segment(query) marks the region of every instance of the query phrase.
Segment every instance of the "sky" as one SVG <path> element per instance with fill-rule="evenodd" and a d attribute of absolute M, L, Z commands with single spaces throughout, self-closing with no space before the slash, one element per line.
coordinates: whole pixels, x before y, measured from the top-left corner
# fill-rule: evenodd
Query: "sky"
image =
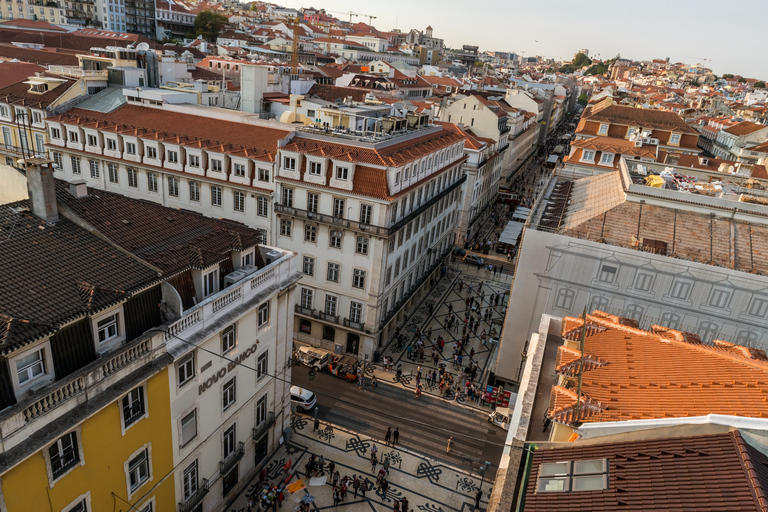
<path fill-rule="evenodd" d="M 386 0 L 374 2 L 355 0 L 318 0 L 314 3 L 299 4 L 289 0 L 285 7 L 322 7 L 341 20 L 349 21 L 348 11 L 376 16 L 372 23 L 379 30 L 399 29 L 405 31 L 415 28 L 423 31 L 430 24 L 433 28 L 435 37 L 443 38 L 447 46 L 458 49 L 464 44 L 477 45 L 482 50 L 509 51 L 525 56 L 540 56 L 569 59 L 580 49 L 589 49 L 590 57 L 599 55 L 603 60 L 618 55 L 635 60 L 646 60 L 669 57 L 672 62 L 699 63 L 712 69 L 716 75 L 730 73 L 768 81 L 767 38 L 763 20 L 768 16 L 768 0 L 733 0 L 729 2 L 710 0 L 641 0 L 636 2 L 597 0 L 585 3 L 561 0 L 536 1 L 490 0 L 475 1 L 459 0 Z M 368 16 L 352 17 L 353 22 L 368 22 Z"/>

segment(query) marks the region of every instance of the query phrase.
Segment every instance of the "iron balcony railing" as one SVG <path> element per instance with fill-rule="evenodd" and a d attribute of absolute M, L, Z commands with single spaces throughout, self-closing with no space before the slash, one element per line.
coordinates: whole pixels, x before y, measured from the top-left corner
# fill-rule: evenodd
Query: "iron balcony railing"
<path fill-rule="evenodd" d="M 323 312 L 318 312 L 318 317 L 322 320 L 335 323 L 338 324 L 339 322 L 339 316 L 333 315 Z"/>
<path fill-rule="evenodd" d="M 343 321 L 343 325 L 346 327 L 352 328 L 361 331 L 365 331 L 365 324 L 361 322 L 355 322 L 350 320 L 344 317 Z"/>
<path fill-rule="evenodd" d="M 220 473 L 222 476 L 228 474 L 242 458 L 244 454 L 244 442 L 239 442 L 237 447 L 235 451 L 228 456 L 225 460 L 220 461 Z"/>
<path fill-rule="evenodd" d="M 273 426 L 275 417 L 273 411 L 268 411 L 266 418 L 259 426 L 252 428 L 252 440 L 257 441 L 263 437 L 269 430 Z"/>
<path fill-rule="evenodd" d="M 188 499 L 184 502 L 178 502 L 178 512 L 190 512 L 196 508 L 203 500 L 209 491 L 209 482 L 207 479 L 203 479 L 201 485 L 193 495 Z"/>

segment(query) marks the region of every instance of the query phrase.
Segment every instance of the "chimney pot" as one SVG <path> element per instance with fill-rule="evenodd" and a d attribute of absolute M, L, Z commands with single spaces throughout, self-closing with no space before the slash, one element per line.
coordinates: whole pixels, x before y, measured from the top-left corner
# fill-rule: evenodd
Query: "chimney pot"
<path fill-rule="evenodd" d="M 88 196 L 87 182 L 81 179 L 81 180 L 74 181 L 69 184 L 69 192 L 75 197 L 79 199 Z"/>
<path fill-rule="evenodd" d="M 59 220 L 55 189 L 55 182 L 50 160 L 38 157 L 25 159 L 23 165 L 26 171 L 28 191 L 32 213 L 39 218 L 47 222 L 55 222 Z"/>

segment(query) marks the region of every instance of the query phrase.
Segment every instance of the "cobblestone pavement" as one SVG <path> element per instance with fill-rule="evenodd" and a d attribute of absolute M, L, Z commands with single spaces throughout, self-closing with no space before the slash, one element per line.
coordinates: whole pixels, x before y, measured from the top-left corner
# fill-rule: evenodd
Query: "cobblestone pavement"
<path fill-rule="evenodd" d="M 463 322 L 467 309 L 466 300 L 470 296 L 481 302 L 479 309 L 483 315 L 489 307 L 492 312 L 490 322 L 481 321 L 479 327 L 470 336 L 469 344 L 462 349 L 463 366 L 468 365 L 470 351 L 474 349 L 474 360 L 480 367 L 474 384 L 483 384 L 488 371 L 492 371 L 491 363 L 499 341 L 481 343 L 480 334 L 485 329 L 489 338 L 498 339 L 508 297 L 510 276 L 497 274 L 495 280 L 491 272 L 475 267 L 465 273 L 451 265 L 446 273 L 429 294 L 424 297 L 421 304 L 401 327 L 401 332 L 407 336 L 407 343 L 399 350 L 393 337 L 382 351 L 382 355 L 393 358 L 393 370 L 384 372 L 383 364 L 369 365 L 368 374 L 375 373 L 379 382 L 415 389 L 415 381 L 418 365 L 423 364 L 421 384 L 423 392 L 437 396 L 441 395 L 437 385 L 428 386 L 426 382 L 427 371 L 438 369 L 430 357 L 432 353 L 431 343 L 425 339 L 424 361 L 419 360 L 414 354 L 412 359 L 408 359 L 407 348 L 409 344 L 415 346 L 414 332 L 417 326 L 425 333 L 431 328 L 432 339 L 441 336 L 447 341 L 441 354 L 438 350 L 439 364 L 444 364 L 447 371 L 456 376 L 462 367 L 453 364 L 453 348 L 456 341 L 461 339 L 463 323 L 449 332 L 446 325 L 450 304 L 459 320 Z M 471 401 L 462 390 L 457 398 L 451 390 L 442 397 L 472 407 L 483 407 L 478 403 Z M 402 369 L 402 378 L 398 380 L 395 373 L 399 364 Z M 497 293 L 501 296 L 497 307 L 491 302 Z M 459 293 L 459 281 L 464 281 L 463 289 Z M 479 314 L 475 311 L 473 315 L 477 318 Z"/>
<path fill-rule="evenodd" d="M 273 485 L 286 480 L 285 465 L 290 460 L 293 471 L 288 483 L 301 479 L 307 488 L 292 494 L 285 490 L 285 499 L 280 512 L 293 512 L 298 509 L 298 502 L 308 494 L 314 498 L 310 509 L 316 511 L 336 508 L 353 511 L 391 511 L 395 500 L 407 499 L 411 510 L 415 512 L 472 512 L 474 508 L 474 497 L 481 483 L 481 477 L 395 446 L 388 446 L 346 430 L 322 423 L 318 431 L 313 430 L 312 418 L 302 414 L 293 414 L 289 440 L 266 462 L 267 482 Z M 367 482 L 370 489 L 364 498 L 359 494 L 356 498 L 351 490 L 337 508 L 333 504 L 331 484 L 309 485 L 310 480 L 304 473 L 304 467 L 311 454 L 322 455 L 328 461 L 333 461 L 340 476 L 359 477 Z M 388 454 L 391 464 L 388 479 L 389 487 L 385 494 L 376 485 L 376 476 L 371 470 L 370 455 L 373 444 L 377 445 L 379 460 Z M 226 508 L 225 512 L 246 512 L 248 496 L 258 488 L 258 478 L 254 477 L 245 490 Z M 483 494 L 480 505 L 481 511 L 486 508 L 492 485 L 486 480 L 482 486 Z"/>

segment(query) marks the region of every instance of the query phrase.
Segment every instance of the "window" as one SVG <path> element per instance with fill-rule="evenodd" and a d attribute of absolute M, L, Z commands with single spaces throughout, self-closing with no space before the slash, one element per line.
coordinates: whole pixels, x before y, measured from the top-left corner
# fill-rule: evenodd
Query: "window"
<path fill-rule="evenodd" d="M 189 165 L 191 167 L 195 168 L 199 168 L 200 166 L 200 157 L 197 155 L 188 155 Z"/>
<path fill-rule="evenodd" d="M 222 170 L 222 161 L 217 159 L 211 159 L 211 171 L 216 172 L 221 172 Z"/>
<path fill-rule="evenodd" d="M 335 230 L 330 230 L 330 247 L 335 248 L 341 248 L 342 240 L 342 232 Z"/>
<path fill-rule="evenodd" d="M 595 459 L 591 460 L 540 463 L 536 489 L 536 493 L 557 492 L 572 492 L 604 490 L 608 488 L 608 470 L 609 464 L 607 459 Z"/>
<path fill-rule="evenodd" d="M 336 296 L 328 294 L 326 294 L 325 307 L 325 314 L 332 316 L 336 316 L 337 304 L 338 300 Z"/>
<path fill-rule="evenodd" d="M 153 172 L 149 172 L 147 173 L 148 185 L 148 190 L 151 192 L 157 192 L 158 190 L 157 174 Z"/>
<path fill-rule="evenodd" d="M 198 489 L 198 462 L 195 460 L 185 468 L 182 474 L 182 484 L 184 500 L 187 501 L 195 495 Z"/>
<path fill-rule="evenodd" d="M 282 191 L 282 202 L 283 206 L 289 207 L 293 207 L 293 189 L 289 188 L 283 188 Z"/>
<path fill-rule="evenodd" d="M 200 184 L 197 182 L 191 181 L 189 184 L 190 196 L 190 200 L 196 202 L 200 202 Z"/>
<path fill-rule="evenodd" d="M 605 135 L 608 133 L 609 124 L 601 124 L 599 128 L 598 134 Z"/>
<path fill-rule="evenodd" d="M 322 164 L 319 162 L 310 162 L 309 173 L 310 175 L 319 176 L 322 174 Z"/>
<path fill-rule="evenodd" d="M 245 193 L 240 191 L 233 191 L 233 199 L 234 203 L 233 207 L 235 211 L 244 212 Z"/>
<path fill-rule="evenodd" d="M 359 254 L 368 254 L 368 246 L 369 242 L 368 238 L 358 236 L 357 239 L 356 248 L 356 252 Z"/>
<path fill-rule="evenodd" d="M 680 326 L 682 320 L 681 316 L 675 313 L 671 312 L 664 312 L 661 317 L 661 325 L 671 329 L 678 330 Z"/>
<path fill-rule="evenodd" d="M 172 177 L 168 177 L 168 195 L 172 197 L 179 197 L 179 182 L 178 178 L 170 176 Z"/>
<path fill-rule="evenodd" d="M 230 406 L 235 403 L 236 399 L 236 375 L 222 386 L 222 410 L 226 410 Z"/>
<path fill-rule="evenodd" d="M 260 379 L 267 374 L 268 370 L 268 351 L 266 351 L 258 356 L 257 363 L 257 380 Z"/>
<path fill-rule="evenodd" d="M 642 319 L 645 308 L 638 304 L 628 304 L 625 309 L 625 317 L 633 319 L 639 321 Z"/>
<path fill-rule="evenodd" d="M 125 145 L 125 149 L 127 154 L 134 155 L 136 154 L 136 144 L 131 142 L 126 142 Z"/>
<path fill-rule="evenodd" d="M 679 145 L 681 137 L 681 135 L 679 134 L 672 134 L 669 141 L 670 145 Z"/>
<path fill-rule="evenodd" d="M 653 285 L 654 276 L 650 274 L 638 273 L 635 279 L 634 289 L 646 292 L 650 292 Z"/>
<path fill-rule="evenodd" d="M 395 262 L 394 270 L 394 274 L 395 278 L 399 276 L 400 270 L 401 259 L 402 258 L 398 257 Z"/>
<path fill-rule="evenodd" d="M 178 163 L 178 152 L 169 150 L 167 153 L 167 156 L 168 162 L 173 163 Z"/>
<path fill-rule="evenodd" d="M 269 170 L 267 169 L 259 168 L 258 171 L 258 181 L 267 182 L 269 181 Z"/>
<path fill-rule="evenodd" d="M 267 394 L 258 400 L 256 407 L 256 418 L 255 423 L 257 427 L 263 424 L 267 419 L 267 407 L 268 403 L 267 398 Z"/>
<path fill-rule="evenodd" d="M 139 488 L 142 484 L 148 480 L 150 475 L 148 449 L 144 449 L 135 457 L 129 461 L 128 466 L 129 487 L 132 492 Z"/>
<path fill-rule="evenodd" d="M 601 157 L 600 163 L 603 164 L 612 164 L 614 159 L 614 155 L 615 154 L 611 153 L 602 152 Z"/>
<path fill-rule="evenodd" d="M 313 213 L 317 213 L 318 209 L 318 195 L 314 193 L 307 193 L 307 211 Z"/>
<path fill-rule="evenodd" d="M 215 186 L 211 186 L 211 202 L 212 206 L 222 206 L 222 188 Z"/>
<path fill-rule="evenodd" d="M 748 314 L 752 316 L 764 318 L 768 312 L 768 298 L 754 297 L 751 302 L 748 310 Z"/>
<path fill-rule="evenodd" d="M 692 282 L 685 281 L 675 280 L 670 291 L 669 295 L 673 298 L 683 300 L 688 300 L 689 296 L 692 286 Z"/>
<path fill-rule="evenodd" d="M 362 204 L 360 208 L 360 224 L 371 224 L 373 206 L 366 204 Z"/>
<path fill-rule="evenodd" d="M 349 169 L 345 167 L 343 167 L 337 166 L 335 170 L 335 176 L 337 180 L 347 181 L 349 178 Z"/>
<path fill-rule="evenodd" d="M 396 222 L 398 208 L 398 204 L 396 203 L 392 205 L 392 208 L 391 213 L 392 211 L 391 221 L 392 223 Z"/>
<path fill-rule="evenodd" d="M 397 172 L 395 176 L 395 185 L 399 185 L 400 183 L 401 172 Z"/>
<path fill-rule="evenodd" d="M 116 164 L 110 163 L 108 165 L 108 177 L 110 182 L 113 183 L 118 183 L 118 168 Z"/>
<path fill-rule="evenodd" d="M 132 424 L 144 416 L 146 412 L 146 410 L 143 386 L 140 386 L 130 391 L 122 400 L 122 407 L 124 428 L 128 428 Z"/>
<path fill-rule="evenodd" d="M 302 288 L 301 295 L 301 307 L 305 309 L 312 309 L 313 297 L 313 290 L 306 288 Z"/>
<path fill-rule="evenodd" d="M 134 168 L 127 168 L 128 179 L 128 183 L 129 187 L 137 188 L 138 186 L 138 174 L 136 169 Z"/>
<path fill-rule="evenodd" d="M 261 327 L 268 323 L 270 319 L 270 305 L 269 300 L 263 304 L 259 306 L 258 313 L 258 326 Z"/>
<path fill-rule="evenodd" d="M 218 273 L 217 269 L 203 275 L 203 298 L 207 297 L 213 294 L 217 291 L 217 279 Z"/>
<path fill-rule="evenodd" d="M 585 150 L 587 149 L 583 150 L 581 161 L 585 161 L 592 162 L 594 161 L 595 152 L 592 150 Z"/>
<path fill-rule="evenodd" d="M 719 326 L 715 323 L 705 320 L 700 323 L 697 332 L 702 341 L 706 343 L 711 341 L 715 339 L 719 330 Z"/>
<path fill-rule="evenodd" d="M 575 296 L 575 292 L 573 289 L 563 288 L 559 288 L 557 296 L 555 300 L 555 308 L 566 310 L 570 311 L 572 307 Z"/>
<path fill-rule="evenodd" d="M 314 268 L 315 260 L 313 257 L 305 256 L 303 258 L 303 273 L 310 276 L 314 275 Z"/>
<path fill-rule="evenodd" d="M 181 386 L 195 377 L 195 360 L 194 353 L 191 353 L 183 358 L 178 364 L 177 369 L 178 381 L 178 385 Z"/>
<path fill-rule="evenodd" d="M 333 216 L 339 218 L 344 218 L 344 214 L 345 200 L 336 198 L 334 201 L 333 212 Z"/>
<path fill-rule="evenodd" d="M 269 206 L 268 198 L 261 196 L 257 196 L 257 216 L 268 217 L 268 204 Z"/>
<path fill-rule="evenodd" d="M 591 300 L 590 305 L 587 311 L 596 311 L 594 310 L 604 311 L 607 309 L 610 302 L 609 298 L 602 296 L 593 296 Z"/>
<path fill-rule="evenodd" d="M 327 276 L 327 281 L 338 282 L 339 278 L 339 272 L 340 266 L 336 263 L 328 263 Z"/>
<path fill-rule="evenodd" d="M 60 139 L 60 130 L 57 128 L 51 128 L 50 134 L 52 139 Z M 2 115 L 5 116 L 5 114 Z"/>
<path fill-rule="evenodd" d="M 281 219 L 280 228 L 280 234 L 283 236 L 291 236 L 291 223 L 290 219 Z"/>
<path fill-rule="evenodd" d="M 617 268 L 615 267 L 606 265 L 602 265 L 600 271 L 598 278 L 600 282 L 610 283 L 613 284 L 616 276 Z"/>
<path fill-rule="evenodd" d="M 727 307 L 730 297 L 730 291 L 722 289 L 716 288 L 712 290 L 709 298 L 708 305 L 716 308 L 724 309 Z"/>
<path fill-rule="evenodd" d="M 97 322 L 97 334 L 99 343 L 103 343 L 118 338 L 120 334 L 119 323 L 119 313 L 115 313 L 103 318 Z"/>
<path fill-rule="evenodd" d="M 99 178 L 100 175 L 99 162 L 95 160 L 89 160 L 89 165 L 91 178 Z"/>
<path fill-rule="evenodd" d="M 81 174 L 81 171 L 80 158 L 76 156 L 72 156 L 71 159 L 72 166 L 72 170 L 73 174 Z"/>
<path fill-rule="evenodd" d="M 225 354 L 236 347 L 236 324 L 233 324 L 228 327 L 222 331 L 222 354 Z"/>
<path fill-rule="evenodd" d="M 70 432 L 57 440 L 49 449 L 49 456 L 52 474 L 54 479 L 58 478 L 80 462 L 79 450 L 77 436 L 77 432 Z"/>
<path fill-rule="evenodd" d="M 236 177 L 245 177 L 246 175 L 246 164 L 236 163 L 234 165 L 234 173 Z"/>
<path fill-rule="evenodd" d="M 64 509 L 68 512 L 88 512 L 88 505 L 89 501 L 88 497 L 78 500 L 74 505 L 70 505 L 70 508 Z M 152 512 L 150 508 L 148 512 Z M 140 512 L 144 512 L 143 510 Z"/>
<path fill-rule="evenodd" d="M 89 147 L 90 146 L 96 146 L 98 145 L 97 138 L 96 136 L 92 135 L 88 135 L 87 138 Z"/>
<path fill-rule="evenodd" d="M 15 361 L 19 384 L 23 385 L 34 380 L 39 377 L 45 374 L 45 356 L 44 349 L 40 349 L 19 358 Z"/>
<path fill-rule="evenodd" d="M 150 159 L 157 159 L 157 148 L 155 147 L 146 147 L 146 157 Z"/>
<path fill-rule="evenodd" d="M 73 143 L 78 143 L 78 132 L 69 131 L 69 141 Z"/>
<path fill-rule="evenodd" d="M 356 288 L 365 288 L 365 283 L 366 271 L 358 269 L 353 270 L 353 282 L 352 286 Z"/>
<path fill-rule="evenodd" d="M 305 224 L 305 241 L 312 242 L 316 242 L 317 231 L 317 227 L 313 225 L 307 224 Z"/>
<path fill-rule="evenodd" d="M 392 266 L 388 266 L 390 267 L 387 267 L 385 275 L 385 286 L 387 286 L 391 283 L 392 271 Z"/>
<path fill-rule="evenodd" d="M 236 424 L 234 424 L 224 431 L 223 438 L 223 459 L 226 459 L 236 451 Z"/>
<path fill-rule="evenodd" d="M 296 159 L 291 157 L 284 157 L 283 162 L 283 167 L 287 170 L 295 170 L 296 168 Z"/>
<path fill-rule="evenodd" d="M 107 137 L 106 141 L 107 149 L 110 150 L 115 151 L 117 148 L 117 144 L 115 140 Z"/>
<path fill-rule="evenodd" d="M 350 304 L 350 316 L 349 321 L 357 323 L 362 323 L 362 318 L 363 304 L 359 302 L 353 301 Z"/>

